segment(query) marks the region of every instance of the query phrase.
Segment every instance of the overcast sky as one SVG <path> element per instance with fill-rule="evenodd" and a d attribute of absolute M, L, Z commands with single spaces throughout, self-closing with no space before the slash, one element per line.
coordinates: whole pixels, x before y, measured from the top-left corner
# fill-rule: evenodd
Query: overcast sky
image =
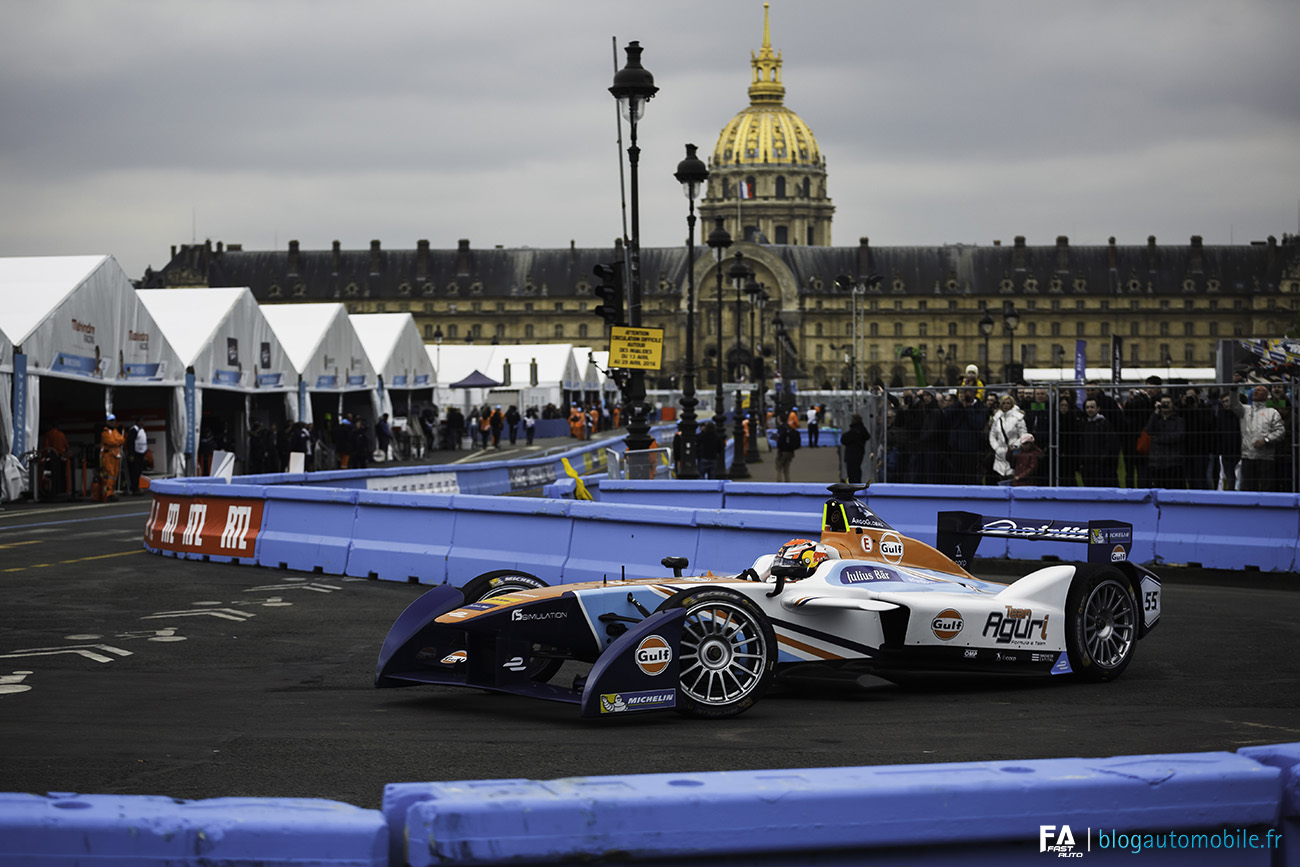
<path fill-rule="evenodd" d="M 643 246 L 685 243 L 687 203 L 672 175 L 688 141 L 709 156 L 726 121 L 748 105 L 749 55 L 762 44 L 763 5 L 757 0 L 395 2 L 391 0 L 12 1 L 0 5 L 0 256 L 111 253 L 133 278 L 167 263 L 170 245 L 210 239 L 255 249 L 326 248 L 337 238 L 345 248 L 413 248 L 419 238 L 446 249 L 467 237 L 475 247 L 602 247 L 622 233 L 615 104 L 607 89 L 628 40 L 639 39 L 659 90 L 640 126 Z M 772 43 L 783 54 L 786 103 L 811 127 L 827 160 L 835 245 L 986 244 L 1024 234 L 1030 244 L 1052 244 L 1061 233 L 1076 243 L 1185 243 L 1196 233 L 1208 244 L 1243 243 L 1297 230 L 1300 219 L 1300 4 L 1293 0 L 1125 0 L 1068 3 L 1034 0 L 772 0 Z"/>

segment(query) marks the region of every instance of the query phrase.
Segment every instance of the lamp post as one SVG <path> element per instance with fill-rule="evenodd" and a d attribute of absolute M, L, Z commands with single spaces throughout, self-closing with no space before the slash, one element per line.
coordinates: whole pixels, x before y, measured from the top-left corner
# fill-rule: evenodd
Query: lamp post
<path fill-rule="evenodd" d="M 628 246 L 629 276 L 628 317 L 629 327 L 642 327 L 642 294 L 639 249 L 639 200 L 638 169 L 640 149 L 637 144 L 637 125 L 644 112 L 646 104 L 657 92 L 653 75 L 641 65 L 642 48 L 638 41 L 630 41 L 626 47 L 627 61 L 625 67 L 617 72 L 609 91 L 617 99 L 621 112 L 630 125 L 630 144 L 627 150 L 630 170 L 631 235 Z M 626 446 L 627 451 L 645 451 L 651 446 L 647 413 L 644 370 L 634 367 L 629 376 L 626 396 L 630 413 Z"/>
<path fill-rule="evenodd" d="M 1020 323 L 1020 314 L 1015 308 L 1013 300 L 1003 301 L 1003 325 L 1008 337 L 1009 345 L 1009 360 L 1005 379 L 1011 384 L 1016 377 L 1016 362 L 1014 346 L 1014 333 Z"/>
<path fill-rule="evenodd" d="M 983 316 L 979 321 L 978 326 L 980 332 L 983 337 L 984 345 L 984 349 L 983 366 L 986 372 L 986 377 L 992 369 L 991 360 L 989 356 L 989 340 L 994 328 L 994 322 L 990 314 L 986 309 Z"/>
<path fill-rule="evenodd" d="M 762 327 L 762 313 L 768 297 L 762 285 L 752 279 L 747 282 L 745 290 L 750 299 L 751 353 L 751 377 L 758 383 L 754 393 L 755 397 L 751 401 L 751 434 L 746 454 L 746 463 L 756 463 L 762 461 L 757 444 L 760 436 L 766 436 L 764 386 L 765 374 L 762 353 L 762 339 L 755 331 L 755 318 L 756 312 L 760 331 Z"/>
<path fill-rule="evenodd" d="M 732 240 L 724 225 L 724 218 L 718 217 L 713 230 L 707 240 L 708 246 L 713 250 L 717 267 L 716 271 L 717 281 L 717 338 L 715 410 L 713 420 L 720 436 L 725 437 L 725 413 L 723 383 L 722 321 L 723 303 L 723 272 L 722 265 L 726 251 L 732 245 Z"/>
<path fill-rule="evenodd" d="M 688 302 L 686 329 L 686 351 L 683 392 L 680 402 L 683 409 L 680 427 L 682 434 L 681 463 L 677 473 L 680 478 L 691 479 L 700 478 L 697 459 L 696 404 L 696 377 L 694 356 L 695 344 L 695 295 L 694 272 L 695 251 L 694 238 L 696 220 L 694 204 L 708 176 L 707 166 L 696 155 L 697 147 L 693 144 L 685 144 L 686 158 L 679 163 L 675 175 L 689 201 L 687 249 L 687 280 Z"/>
<path fill-rule="evenodd" d="M 745 285 L 753 277 L 754 271 L 743 263 L 743 255 L 737 251 L 734 264 L 728 271 L 728 275 L 736 289 L 736 356 L 738 361 L 743 350 L 743 320 L 741 316 L 741 298 Z M 734 453 L 730 479 L 750 478 L 750 474 L 745 463 L 743 398 L 743 390 L 737 387 L 734 417 Z M 737 372 L 741 369 L 738 363 Z"/>
<path fill-rule="evenodd" d="M 774 426 L 778 431 L 785 426 L 786 407 L 788 403 L 785 382 L 787 378 L 783 372 L 784 368 L 784 344 L 787 338 L 783 320 L 778 312 L 773 318 L 774 332 L 774 340 L 776 344 L 776 368 L 774 372 L 774 410 L 776 416 Z"/>

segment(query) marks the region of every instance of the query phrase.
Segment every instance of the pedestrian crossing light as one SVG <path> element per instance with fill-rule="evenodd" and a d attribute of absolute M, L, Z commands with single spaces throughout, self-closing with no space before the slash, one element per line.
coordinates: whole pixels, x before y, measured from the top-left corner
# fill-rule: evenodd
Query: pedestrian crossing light
<path fill-rule="evenodd" d="M 626 319 L 624 290 L 622 269 L 616 264 L 597 264 L 593 270 L 599 281 L 594 290 L 595 295 L 601 299 L 601 304 L 597 305 L 594 312 L 601 317 L 609 325 L 626 325 Z"/>

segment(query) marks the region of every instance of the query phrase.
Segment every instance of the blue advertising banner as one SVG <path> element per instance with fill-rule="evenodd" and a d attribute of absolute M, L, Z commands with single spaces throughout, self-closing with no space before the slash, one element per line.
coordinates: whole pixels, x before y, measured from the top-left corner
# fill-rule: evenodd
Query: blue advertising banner
<path fill-rule="evenodd" d="M 224 370 L 218 369 L 213 372 L 212 380 L 213 384 L 236 386 L 240 384 L 242 377 L 240 370 Z"/>
<path fill-rule="evenodd" d="M 184 452 L 192 459 L 195 454 L 195 431 L 199 424 L 199 420 L 195 418 L 196 410 L 196 381 L 194 372 L 187 372 L 185 378 L 184 394 L 186 417 L 187 421 L 186 428 Z"/>
<path fill-rule="evenodd" d="M 337 387 L 337 376 L 331 375 L 321 375 L 317 377 L 316 385 L 316 389 L 333 388 Z"/>
<path fill-rule="evenodd" d="M 50 368 L 51 372 L 87 376 L 96 376 L 99 372 L 99 361 L 98 357 L 81 356 L 60 352 Z"/>
<path fill-rule="evenodd" d="M 150 363 L 124 363 L 124 378 L 130 380 L 159 380 L 165 370 L 165 363 L 157 362 Z"/>
<path fill-rule="evenodd" d="M 257 387 L 262 388 L 277 388 L 283 385 L 283 373 L 267 373 L 265 374 L 258 374 L 257 379 Z"/>
<path fill-rule="evenodd" d="M 27 378 L 27 357 L 25 353 L 15 352 L 13 356 L 13 410 L 14 432 L 12 448 L 12 453 L 16 456 L 21 456 L 26 450 L 26 418 L 28 383 Z"/>
<path fill-rule="evenodd" d="M 364 374 L 356 375 L 349 374 L 347 377 L 347 386 L 364 386 L 366 383 L 366 377 Z"/>
<path fill-rule="evenodd" d="M 1086 351 L 1087 341 L 1083 339 L 1077 339 L 1075 349 L 1075 361 L 1074 368 L 1075 382 L 1082 387 L 1086 380 Z M 1076 394 L 1076 404 L 1081 410 L 1084 404 L 1086 391 L 1080 386 Z"/>
<path fill-rule="evenodd" d="M 405 387 L 407 384 L 407 378 L 406 374 L 398 374 L 393 376 L 392 387 Z"/>

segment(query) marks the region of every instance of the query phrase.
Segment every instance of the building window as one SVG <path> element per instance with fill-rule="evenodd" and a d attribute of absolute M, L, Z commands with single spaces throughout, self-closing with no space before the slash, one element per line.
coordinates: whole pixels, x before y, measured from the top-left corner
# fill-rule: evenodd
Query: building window
<path fill-rule="evenodd" d="M 578 334 L 579 338 L 588 338 L 588 327 L 587 323 L 580 323 L 578 327 Z"/>
<path fill-rule="evenodd" d="M 879 336 L 879 322 L 871 322 L 869 326 L 869 332 L 870 336 L 875 337 Z"/>
<path fill-rule="evenodd" d="M 498 323 L 495 327 L 495 336 L 499 339 L 504 339 L 506 336 L 506 327 L 503 323 Z"/>
<path fill-rule="evenodd" d="M 481 339 L 482 335 L 482 326 L 480 323 L 476 323 L 471 326 L 471 333 L 473 338 L 477 339 Z"/>
<path fill-rule="evenodd" d="M 1194 336 L 1195 332 L 1195 324 L 1192 322 L 1184 322 L 1184 336 Z"/>
<path fill-rule="evenodd" d="M 554 327 L 554 336 L 557 338 L 564 338 L 564 329 L 563 324 L 556 324 Z"/>
<path fill-rule="evenodd" d="M 928 337 L 928 327 L 927 323 L 918 323 L 918 336 L 922 338 Z"/>
<path fill-rule="evenodd" d="M 1169 322 L 1166 320 L 1162 320 L 1159 324 L 1159 333 L 1161 337 L 1169 336 Z"/>
<path fill-rule="evenodd" d="M 1130 322 L 1130 336 L 1137 337 L 1141 335 L 1141 328 L 1139 322 Z"/>
<path fill-rule="evenodd" d="M 453 340 L 458 338 L 458 326 L 455 324 L 449 324 L 447 327 L 447 331 L 446 335 L 449 340 Z"/>
<path fill-rule="evenodd" d="M 777 176 L 775 184 L 775 194 L 777 199 L 786 199 L 786 178 L 783 176 Z"/>
<path fill-rule="evenodd" d="M 807 227 L 807 238 L 806 243 L 809 247 L 814 245 L 814 230 L 812 226 Z"/>
<path fill-rule="evenodd" d="M 1061 325 L 1059 321 L 1053 321 L 1050 325 L 1051 337 L 1059 337 L 1061 333 Z"/>
<path fill-rule="evenodd" d="M 894 322 L 894 336 L 899 337 L 903 336 L 903 326 L 901 322 Z"/>
<path fill-rule="evenodd" d="M 958 323 L 954 322 L 949 322 L 947 328 L 949 337 L 958 337 Z"/>
<path fill-rule="evenodd" d="M 1188 342 L 1184 347 L 1184 359 L 1186 366 L 1192 366 L 1195 358 L 1194 345 Z"/>
<path fill-rule="evenodd" d="M 1208 323 L 1209 331 L 1209 336 L 1217 337 L 1219 333 L 1219 325 L 1218 321 L 1212 321 Z"/>
<path fill-rule="evenodd" d="M 1076 337 L 1086 337 L 1086 323 L 1082 321 L 1076 322 Z"/>
<path fill-rule="evenodd" d="M 424 339 L 427 341 L 434 340 L 434 328 L 432 325 L 426 324 L 423 329 L 424 333 Z"/>
<path fill-rule="evenodd" d="M 524 333 L 525 338 L 530 340 L 535 338 L 535 328 L 533 323 L 525 324 Z"/>
<path fill-rule="evenodd" d="M 1110 336 L 1111 331 L 1109 322 L 1104 322 L 1104 321 L 1100 323 L 1100 334 L 1102 337 L 1106 337 Z"/>
<path fill-rule="evenodd" d="M 823 323 L 818 321 L 815 325 L 814 336 L 819 337 L 823 337 Z"/>
<path fill-rule="evenodd" d="M 786 245 L 789 243 L 788 238 L 788 227 L 783 225 L 779 225 L 775 227 L 775 244 L 780 245 Z"/>

